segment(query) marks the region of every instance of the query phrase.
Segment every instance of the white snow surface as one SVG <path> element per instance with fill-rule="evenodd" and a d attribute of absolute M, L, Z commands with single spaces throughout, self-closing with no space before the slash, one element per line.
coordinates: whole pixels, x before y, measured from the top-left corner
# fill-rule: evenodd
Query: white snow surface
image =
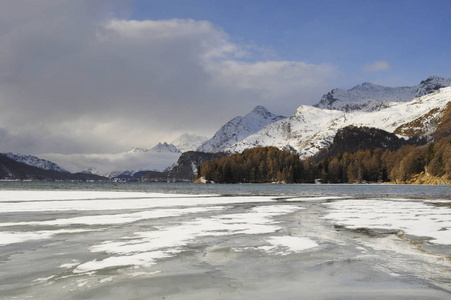
<path fill-rule="evenodd" d="M 387 200 L 379 199 L 360 199 L 356 200 L 340 200 L 324 204 L 332 210 L 323 217 L 348 228 L 364 228 L 390 230 L 398 230 L 403 233 L 420 237 L 427 237 L 431 238 L 430 242 L 438 244 L 451 245 L 451 215 L 448 207 L 437 207 L 431 204 L 421 202 L 407 201 L 398 201 L 394 199 Z"/>
<path fill-rule="evenodd" d="M 107 268 L 128 266 L 147 267 L 157 263 L 159 259 L 172 257 L 185 250 L 187 245 L 205 237 L 251 235 L 263 240 L 253 248 L 257 251 L 267 251 L 271 253 L 283 255 L 315 247 L 316 243 L 307 238 L 279 235 L 282 229 L 276 217 L 297 212 L 303 208 L 298 205 L 280 204 L 268 196 L 221 197 L 213 195 L 187 195 L 131 192 L 59 191 L 6 191 L 0 194 L 0 213 L 59 211 L 71 210 L 71 214 L 60 214 L 56 219 L 32 220 L 13 222 L 0 222 L 0 246 L 33 241 L 48 240 L 56 235 L 79 234 L 90 231 L 105 231 L 112 225 L 119 225 L 144 220 L 183 216 L 189 214 L 197 214 L 195 218 L 185 217 L 179 222 L 155 223 L 154 230 L 129 232 L 119 239 L 102 241 L 90 247 L 90 251 L 102 253 L 99 258 L 82 262 L 72 260 L 70 264 L 61 265 L 61 267 L 72 268 L 75 274 L 97 271 Z M 227 211 L 240 203 L 245 203 L 241 211 L 233 213 Z M 82 214 L 75 217 L 67 217 L 76 212 L 89 211 L 89 215 Z M 72 225 L 83 226 L 96 226 L 95 228 L 71 229 Z M 268 249 L 260 248 L 262 244 L 272 245 Z M 47 230 L 38 230 L 43 227 Z M 114 213 L 108 212 L 114 209 Z M 278 233 L 276 237 L 271 235 Z"/>
<path fill-rule="evenodd" d="M 386 87 L 366 82 L 356 86 L 348 90 L 335 89 L 323 96 L 319 103 L 315 106 L 319 108 L 346 111 L 376 111 L 388 107 L 390 102 L 408 102 L 414 99 L 428 94 L 440 88 L 446 87 L 451 85 L 451 79 L 446 79 L 436 76 L 432 76 L 423 81 L 419 85 L 408 87 Z"/>
<path fill-rule="evenodd" d="M 184 246 L 200 237 L 213 236 L 219 236 L 239 234 L 253 235 L 258 234 L 273 233 L 281 229 L 277 224 L 273 217 L 298 211 L 299 207 L 295 206 L 284 205 L 284 206 L 259 207 L 252 209 L 248 212 L 240 214 L 228 214 L 204 218 L 199 218 L 185 222 L 179 225 L 162 227 L 157 231 L 141 232 L 136 232 L 131 236 L 122 241 L 105 242 L 99 245 L 91 247 L 91 251 L 105 253 L 113 255 L 105 259 L 92 261 L 79 265 L 74 271 L 74 273 L 81 273 L 95 271 L 108 267 L 133 265 L 138 266 L 148 266 L 154 264 L 157 259 L 173 256 L 182 251 Z M 299 245 L 294 245 L 292 240 L 288 241 L 290 242 L 277 240 L 274 241 L 268 240 L 277 246 L 292 247 L 295 251 L 299 251 Z"/>
<path fill-rule="evenodd" d="M 434 202 L 450 202 L 445 199 L 408 199 L 379 196 L 368 198 L 355 198 L 319 195 L 310 197 L 300 195 L 290 199 L 299 203 L 287 202 L 275 196 L 228 196 L 99 191 L 1 191 L 0 196 L 0 223 L 0 249 L 11 253 L 9 259 L 17 259 L 3 273 L 14 270 L 20 262 L 27 262 L 23 269 L 28 272 L 31 259 L 50 257 L 59 270 L 50 275 L 47 264 L 44 273 L 39 272 L 29 281 L 34 283 L 57 284 L 62 279 L 73 278 L 78 287 L 97 287 L 99 283 L 113 282 L 124 277 L 128 281 L 131 276 L 147 276 L 160 273 L 165 277 L 180 274 L 188 264 L 197 270 L 206 269 L 207 275 L 218 266 L 230 266 L 229 262 L 239 265 L 244 261 L 235 259 L 242 253 L 251 260 L 245 261 L 257 264 L 257 272 L 262 270 L 262 263 L 276 264 L 276 274 L 292 262 L 306 261 L 301 274 L 327 266 L 319 280 L 323 287 L 324 278 L 329 279 L 331 272 L 348 268 L 350 262 L 366 261 L 377 268 L 387 266 L 398 274 L 411 274 L 393 267 L 393 263 L 415 262 L 414 269 L 425 265 L 436 273 L 426 273 L 441 278 L 450 267 L 446 256 L 420 251 L 409 242 L 417 238 L 432 247 L 445 250 L 451 243 L 451 215 L 448 207 L 434 206 Z M 336 231 L 330 223 L 352 228 L 385 229 L 402 233 L 390 238 L 363 238 L 349 237 Z M 400 260 L 388 260 L 393 250 L 403 255 Z M 29 259 L 22 259 L 24 251 L 31 251 Z M 370 280 L 371 285 L 376 284 L 379 292 L 381 282 Z M 380 252 L 369 251 L 378 247 Z M 357 283 L 361 273 L 356 273 Z M 404 232 L 406 241 L 401 241 Z"/>
<path fill-rule="evenodd" d="M 86 216 L 63 219 L 59 219 L 43 221 L 25 222 L 20 222 L 0 223 L 0 227 L 17 226 L 56 226 L 79 225 L 81 224 L 86 225 L 102 225 L 123 224 L 135 222 L 142 220 L 154 219 L 166 217 L 172 217 L 181 216 L 185 214 L 196 213 L 224 209 L 220 206 L 214 207 L 195 207 L 171 209 L 161 209 L 157 210 L 143 211 L 132 213 L 119 214 Z"/>
<path fill-rule="evenodd" d="M 0 194 L 0 213 L 5 213 L 35 211 L 98 211 L 119 210 L 142 209 L 159 208 L 171 206 L 176 206 L 180 207 L 204 205 L 221 205 L 237 203 L 242 203 L 255 201 L 260 202 L 272 202 L 272 197 L 225 197 L 211 196 L 175 195 L 151 193 L 117 192 L 95 192 L 41 191 L 5 191 Z"/>
<path fill-rule="evenodd" d="M 200 135 L 184 133 L 179 137 L 172 141 L 173 142 L 169 143 L 173 145 L 182 152 L 192 151 L 196 151 L 198 147 L 199 147 L 205 142 L 209 139 L 208 138 Z"/>
<path fill-rule="evenodd" d="M 94 231 L 90 229 L 62 229 L 60 230 L 47 230 L 43 231 L 25 232 L 8 232 L 6 231 L 0 232 L 0 246 L 3 246 L 16 243 L 20 243 L 29 241 L 36 240 L 48 239 L 58 234 L 65 234 L 78 233 Z"/>
<path fill-rule="evenodd" d="M 315 248 L 319 246 L 316 242 L 307 237 L 285 236 L 275 236 L 268 239 L 267 242 L 271 244 L 270 246 L 263 246 L 258 248 L 267 252 L 276 252 L 282 255 L 289 254 L 293 252 L 300 252 L 308 249 Z"/>
<path fill-rule="evenodd" d="M 451 87 L 446 87 L 435 92 L 413 100 L 409 102 L 394 102 L 388 103 L 388 107 L 378 111 L 370 112 L 359 111 L 347 112 L 336 110 L 323 109 L 311 106 L 304 105 L 299 107 L 294 115 L 288 118 L 274 123 L 267 126 L 258 132 L 231 146 L 227 150 L 233 152 L 241 152 L 246 149 L 261 146 L 274 146 L 282 149 L 287 148 L 291 148 L 297 151 L 303 157 L 308 157 L 317 153 L 320 149 L 328 147 L 332 142 L 334 137 L 338 130 L 350 125 L 373 127 L 392 132 L 398 127 L 414 120 L 428 113 L 435 108 L 443 109 L 447 103 L 451 101 Z M 431 127 L 427 130 L 431 132 L 435 129 Z"/>
<path fill-rule="evenodd" d="M 257 106 L 249 113 L 243 117 L 236 117 L 228 122 L 218 130 L 212 138 L 201 145 L 197 150 L 205 152 L 221 152 L 227 150 L 232 145 L 257 132 L 266 126 L 280 120 L 284 119 L 286 117 L 277 115 L 271 113 L 262 106 Z"/>
<path fill-rule="evenodd" d="M 172 144 L 169 144 L 165 142 L 163 143 L 158 143 L 156 146 L 149 150 L 149 152 L 160 153 L 181 153 L 181 152 L 177 147 Z"/>

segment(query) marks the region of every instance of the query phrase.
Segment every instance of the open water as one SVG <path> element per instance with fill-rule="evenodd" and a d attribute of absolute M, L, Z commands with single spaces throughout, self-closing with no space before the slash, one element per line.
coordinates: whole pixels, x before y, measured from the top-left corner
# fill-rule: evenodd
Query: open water
<path fill-rule="evenodd" d="M 0 299 L 451 299 L 451 186 L 350 185 L 260 185 L 240 184 L 236 185 L 72 183 L 0 182 Z"/>

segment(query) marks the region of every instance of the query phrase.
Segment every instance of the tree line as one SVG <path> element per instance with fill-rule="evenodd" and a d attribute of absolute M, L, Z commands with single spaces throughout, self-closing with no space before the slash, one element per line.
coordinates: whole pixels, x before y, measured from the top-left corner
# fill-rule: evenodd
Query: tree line
<path fill-rule="evenodd" d="M 433 143 L 422 146 L 406 145 L 396 150 L 373 149 L 359 150 L 353 153 L 341 153 L 329 158 L 322 159 L 319 163 L 314 163 L 309 159 L 300 160 L 296 153 L 272 147 L 260 147 L 249 149 L 240 154 L 236 154 L 204 162 L 201 166 L 198 175 L 209 181 L 220 183 L 262 183 L 275 182 L 298 183 L 313 183 L 319 180 L 324 183 L 386 182 L 407 183 L 416 175 L 425 172 L 433 176 L 441 177 L 445 176 L 446 180 L 451 180 L 451 135 Z"/>

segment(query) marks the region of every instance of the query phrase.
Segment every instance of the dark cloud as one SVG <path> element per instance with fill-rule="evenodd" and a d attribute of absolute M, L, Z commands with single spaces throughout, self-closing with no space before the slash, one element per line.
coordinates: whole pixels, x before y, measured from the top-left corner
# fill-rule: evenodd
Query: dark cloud
<path fill-rule="evenodd" d="M 225 122 L 236 115 L 243 114 L 260 103 L 276 113 L 289 115 L 301 104 L 317 102 L 322 94 L 333 86 L 337 76 L 336 67 L 326 64 L 313 65 L 300 62 L 280 61 L 258 61 L 258 55 L 251 48 L 232 43 L 225 32 L 207 21 L 185 20 L 140 21 L 128 20 L 117 16 L 118 11 L 124 8 L 111 1 L 3 1 L 0 5 L 0 126 L 27 143 L 18 143 L 2 138 L 0 148 L 15 148 L 14 151 L 33 154 L 48 153 L 117 153 L 137 145 L 152 146 L 160 141 L 170 141 L 183 132 L 194 132 L 204 135 L 211 135 Z"/>

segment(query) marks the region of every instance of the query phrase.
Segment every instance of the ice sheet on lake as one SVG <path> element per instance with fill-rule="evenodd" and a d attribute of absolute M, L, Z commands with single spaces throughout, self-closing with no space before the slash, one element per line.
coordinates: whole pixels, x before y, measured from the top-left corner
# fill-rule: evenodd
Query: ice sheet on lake
<path fill-rule="evenodd" d="M 195 198 L 213 196 L 220 196 L 218 195 L 204 195 L 182 194 L 147 193 L 143 192 L 100 191 L 69 191 L 65 190 L 57 191 L 49 191 L 35 190 L 31 191 L 19 190 L 18 191 L 12 190 L 8 190 L 0 192 L 0 202 L 37 201 L 50 201 L 73 200 L 111 199 L 122 199 L 145 198 Z"/>
<path fill-rule="evenodd" d="M 288 198 L 283 200 L 290 202 L 305 201 L 320 201 L 331 200 L 344 199 L 344 197 L 338 196 L 318 196 L 314 197 L 302 197 Z"/>
<path fill-rule="evenodd" d="M 37 240 L 48 239 L 58 234 L 78 233 L 85 232 L 93 231 L 94 230 L 73 229 L 68 230 L 48 230 L 44 231 L 22 232 L 13 232 L 9 231 L 5 232 L 0 232 L 0 246 L 2 246 L 30 241 Z"/>
<path fill-rule="evenodd" d="M 14 243 L 0 249 L 2 258 L 0 272 L 0 295 L 14 299 L 108 299 L 112 296 L 123 299 L 210 299 L 295 299 L 300 297 L 308 299 L 357 299 L 383 297 L 396 300 L 400 294 L 406 299 L 449 299 L 449 245 L 425 245 L 424 249 L 397 236 L 389 235 L 376 238 L 356 235 L 334 229 L 331 223 L 338 223 L 350 228 L 362 227 L 387 229 L 434 237 L 434 243 L 446 243 L 450 230 L 449 200 L 377 199 L 355 200 L 356 196 L 312 193 L 312 197 L 306 195 L 271 197 L 261 196 L 165 195 L 154 193 L 44 191 L 37 192 L 16 192 L 0 193 L 0 242 Z M 395 245 L 400 251 L 391 251 Z"/>
<path fill-rule="evenodd" d="M 238 214 L 226 214 L 204 218 L 198 218 L 194 220 L 185 222 L 176 226 L 163 226 L 154 231 L 140 232 L 136 232 L 133 236 L 125 237 L 126 241 L 112 241 L 91 247 L 91 251 L 109 253 L 111 257 L 101 260 L 91 261 L 80 265 L 73 271 L 76 273 L 94 271 L 108 267 L 126 266 L 130 265 L 143 266 L 147 266 L 154 263 L 155 259 L 172 256 L 183 251 L 186 244 L 194 242 L 201 237 L 214 236 L 235 235 L 239 234 L 244 235 L 251 235 L 273 233 L 281 229 L 281 228 L 274 219 L 275 216 L 292 213 L 300 209 L 298 206 L 288 205 L 280 205 L 278 206 L 259 206 L 251 209 L 247 212 Z M 290 243 L 283 246 L 290 247 L 296 251 L 294 244 Z M 281 239 L 272 241 L 281 243 Z"/>
<path fill-rule="evenodd" d="M 270 197 L 265 196 L 251 197 L 206 197 L 202 196 L 196 197 L 163 197 L 159 198 L 149 197 L 145 197 L 146 193 L 139 193 L 140 197 L 134 198 L 123 197 L 122 193 L 117 193 L 116 198 L 106 199 L 97 199 L 93 198 L 90 200 L 68 200 L 63 196 L 60 201 L 38 201 L 32 200 L 28 201 L 22 200 L 18 202 L 13 202 L 18 199 L 23 199 L 20 193 L 11 193 L 18 198 L 10 198 L 10 202 L 4 202 L 0 207 L 0 213 L 25 212 L 63 211 L 93 211 L 142 209 L 168 207 L 217 205 L 226 204 L 260 202 L 268 202 L 275 201 Z M 50 191 L 41 194 L 47 193 L 49 198 L 55 198 L 61 193 Z M 89 192 L 84 192 L 85 197 L 89 197 Z M 93 192 L 93 197 L 99 193 Z"/>
<path fill-rule="evenodd" d="M 309 249 L 314 248 L 320 246 L 316 242 L 306 237 L 282 236 L 276 236 L 268 239 L 267 242 L 271 244 L 271 246 L 263 246 L 258 248 L 268 252 L 276 252 L 282 254 L 282 255 L 287 254 L 294 252 L 300 252 Z"/>
<path fill-rule="evenodd" d="M 400 201 L 393 199 L 359 199 L 357 200 L 346 200 L 333 202 L 324 204 L 331 209 L 325 216 L 325 218 L 348 228 L 368 228 L 390 230 L 398 230 L 406 234 L 422 237 L 428 237 L 432 238 L 431 243 L 451 245 L 451 209 L 444 207 L 439 207 L 419 201 Z"/>
<path fill-rule="evenodd" d="M 193 207 L 174 209 L 160 209 L 124 214 L 98 215 L 79 217 L 41 221 L 0 223 L 0 227 L 19 226 L 53 226 L 82 225 L 104 225 L 123 224 L 130 223 L 142 220 L 163 218 L 166 217 L 170 217 L 181 216 L 185 214 L 206 212 L 214 210 L 221 210 L 225 208 L 221 206 L 217 206 L 215 207 Z"/>

